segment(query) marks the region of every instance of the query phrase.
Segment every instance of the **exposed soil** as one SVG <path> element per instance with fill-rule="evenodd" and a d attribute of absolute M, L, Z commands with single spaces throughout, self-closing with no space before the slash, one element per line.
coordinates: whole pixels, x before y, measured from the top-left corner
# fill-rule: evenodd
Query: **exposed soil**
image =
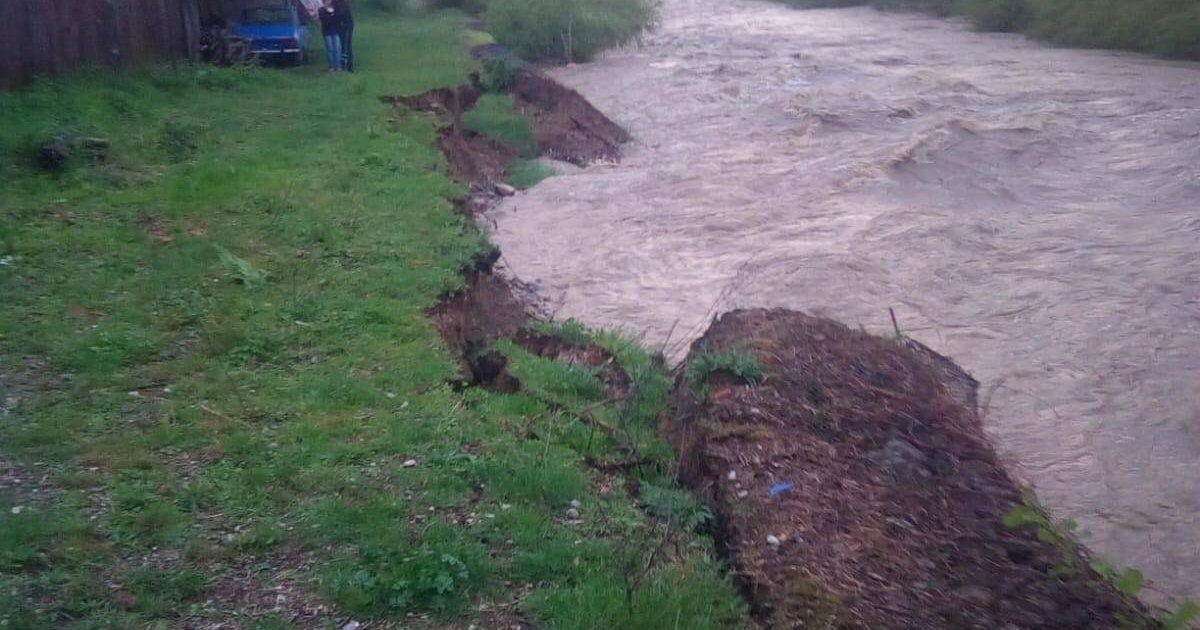
<path fill-rule="evenodd" d="M 618 160 L 621 154 L 620 145 L 630 140 L 629 134 L 594 107 L 579 94 L 530 68 L 523 67 L 517 70 L 509 89 L 516 109 L 529 118 L 536 143 L 543 156 L 581 166 L 601 160 Z M 472 83 L 454 88 L 439 88 L 416 95 L 384 97 L 384 101 L 403 109 L 432 113 L 443 121 L 438 144 L 452 176 L 460 181 L 471 184 L 476 192 L 489 192 L 504 180 L 508 165 L 519 156 L 512 147 L 464 128 L 461 116 L 472 109 L 482 95 L 476 76 Z M 478 214 L 490 204 L 479 205 L 475 195 L 467 199 L 472 203 L 460 205 L 471 217 Z"/>
<path fill-rule="evenodd" d="M 609 353 L 594 345 L 576 345 L 554 336 L 533 333 L 526 328 L 534 318 L 518 296 L 513 283 L 493 273 L 493 266 L 501 254 L 496 249 L 464 271 L 465 288 L 447 296 L 428 313 L 444 339 L 463 357 L 465 377 L 458 386 L 475 385 L 506 392 L 519 391 L 520 383 L 506 371 L 506 358 L 489 347 L 498 340 L 508 338 L 537 356 L 600 369 L 599 376 L 609 400 L 627 399 L 631 383 Z M 628 134 L 576 93 L 526 67 L 516 74 L 511 89 L 515 105 L 530 118 L 538 145 L 545 156 L 582 165 L 600 159 L 617 159 L 620 154 L 619 145 L 629 139 Z M 453 88 L 440 88 L 413 96 L 388 97 L 383 100 L 397 107 L 437 114 L 443 123 L 437 144 L 453 177 L 471 185 L 471 192 L 457 204 L 471 218 L 483 213 L 500 199 L 495 187 L 503 181 L 508 164 L 519 155 L 512 147 L 464 128 L 461 116 L 477 103 L 482 93 L 474 84 Z"/>
<path fill-rule="evenodd" d="M 621 154 L 620 146 L 631 139 L 628 132 L 605 116 L 578 93 L 543 75 L 533 72 L 521 72 L 516 76 L 511 91 L 517 109 L 529 117 L 533 125 L 535 141 L 545 156 L 581 166 L 600 160 L 618 160 Z"/>
<path fill-rule="evenodd" d="M 724 372 L 709 376 L 706 400 L 697 400 L 686 382 L 677 387 L 674 415 L 664 422 L 664 431 L 680 453 L 682 480 L 700 492 L 719 515 L 723 544 L 760 622 L 772 628 L 1105 628 L 1154 627 L 1140 607 L 1091 570 L 1080 551 L 1040 541 L 1033 530 L 1005 528 L 1002 517 L 1023 498 L 1020 488 L 1003 468 L 983 433 L 975 405 L 976 382 L 956 365 L 920 345 L 872 336 L 832 321 L 785 310 L 745 310 L 723 315 L 692 347 L 692 353 L 737 348 L 754 355 L 768 378 L 753 388 Z"/>
<path fill-rule="evenodd" d="M 440 131 L 438 144 L 452 176 L 461 181 L 474 183 L 485 189 L 496 184 L 503 182 L 509 163 L 517 158 L 517 152 L 503 143 L 471 131 L 447 127 Z"/>

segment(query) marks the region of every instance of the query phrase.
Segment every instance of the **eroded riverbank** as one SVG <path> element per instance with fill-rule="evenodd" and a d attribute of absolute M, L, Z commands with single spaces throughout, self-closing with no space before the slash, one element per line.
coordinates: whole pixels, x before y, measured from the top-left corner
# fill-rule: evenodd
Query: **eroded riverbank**
<path fill-rule="evenodd" d="M 981 381 L 987 425 L 1002 452 L 1060 516 L 1078 518 L 1097 552 L 1145 570 L 1158 594 L 1199 596 L 1200 441 L 1195 426 L 1200 394 L 1194 375 L 1200 364 L 1200 216 L 1200 67 L 1120 54 L 1049 49 L 1014 38 L 973 34 L 950 22 L 862 10 L 801 12 L 750 0 L 668 0 L 662 28 L 643 47 L 555 73 L 635 135 L 621 166 L 599 166 L 548 181 L 490 213 L 509 270 L 535 286 L 559 316 L 576 316 L 591 324 L 624 326 L 679 351 L 702 330 L 712 312 L 740 306 L 790 306 L 879 330 L 891 327 L 886 308 L 895 305 L 903 331 L 960 362 Z"/>

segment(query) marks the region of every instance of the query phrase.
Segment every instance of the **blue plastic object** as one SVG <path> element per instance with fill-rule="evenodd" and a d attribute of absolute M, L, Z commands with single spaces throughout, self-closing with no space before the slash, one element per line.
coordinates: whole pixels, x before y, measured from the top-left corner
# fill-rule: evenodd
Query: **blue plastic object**
<path fill-rule="evenodd" d="M 770 496 L 775 497 L 785 492 L 794 488 L 794 484 L 790 482 L 779 482 L 772 485 L 769 490 Z"/>

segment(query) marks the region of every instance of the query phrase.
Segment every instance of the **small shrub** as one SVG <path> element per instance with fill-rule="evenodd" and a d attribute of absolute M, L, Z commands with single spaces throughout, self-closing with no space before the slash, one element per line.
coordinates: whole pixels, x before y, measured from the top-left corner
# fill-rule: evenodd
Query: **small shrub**
<path fill-rule="evenodd" d="M 565 62 L 589 60 L 605 49 L 633 42 L 646 30 L 654 25 L 658 14 L 657 0 L 491 0 L 484 16 L 489 29 L 499 41 L 511 47 L 526 59 Z"/>
<path fill-rule="evenodd" d="M 520 61 L 508 53 L 485 58 L 482 63 L 482 68 L 480 76 L 480 81 L 485 90 L 498 93 L 506 91 L 512 84 L 518 71 Z"/>

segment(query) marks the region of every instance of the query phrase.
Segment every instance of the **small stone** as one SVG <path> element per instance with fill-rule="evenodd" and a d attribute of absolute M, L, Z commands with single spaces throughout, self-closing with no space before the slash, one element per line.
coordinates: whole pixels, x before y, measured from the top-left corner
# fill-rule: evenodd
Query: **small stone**
<path fill-rule="evenodd" d="M 580 508 L 582 504 L 579 500 L 575 499 L 575 500 L 570 501 L 570 507 L 575 508 Z"/>
<path fill-rule="evenodd" d="M 401 465 L 405 468 L 409 468 L 416 467 L 418 463 L 416 459 L 408 459 Z"/>
<path fill-rule="evenodd" d="M 387 392 L 386 394 L 387 398 L 391 399 L 395 399 L 398 395 L 394 392 Z"/>
<path fill-rule="evenodd" d="M 749 494 L 749 492 L 745 490 L 744 490 L 737 492 L 737 498 L 742 499 L 746 498 Z"/>
<path fill-rule="evenodd" d="M 737 479 L 737 474 L 735 470 L 730 470 L 727 475 L 727 479 L 731 481 L 736 481 Z"/>
<path fill-rule="evenodd" d="M 510 185 L 501 183 L 495 185 L 495 190 L 498 195 L 505 197 L 510 197 L 516 195 L 517 189 Z"/>
<path fill-rule="evenodd" d="M 773 535 L 768 535 L 766 539 L 768 544 L 774 547 L 780 546 L 782 541 L 777 536 Z"/>
<path fill-rule="evenodd" d="M 362 628 L 362 624 L 356 621 L 352 620 L 342 626 L 342 630 L 359 630 Z"/>
<path fill-rule="evenodd" d="M 13 506 L 10 511 L 13 515 L 17 515 L 21 514 L 24 510 L 24 506 Z"/>
<path fill-rule="evenodd" d="M 571 520 L 578 520 L 580 517 L 580 513 L 578 509 L 572 507 L 566 511 L 566 517 Z"/>

